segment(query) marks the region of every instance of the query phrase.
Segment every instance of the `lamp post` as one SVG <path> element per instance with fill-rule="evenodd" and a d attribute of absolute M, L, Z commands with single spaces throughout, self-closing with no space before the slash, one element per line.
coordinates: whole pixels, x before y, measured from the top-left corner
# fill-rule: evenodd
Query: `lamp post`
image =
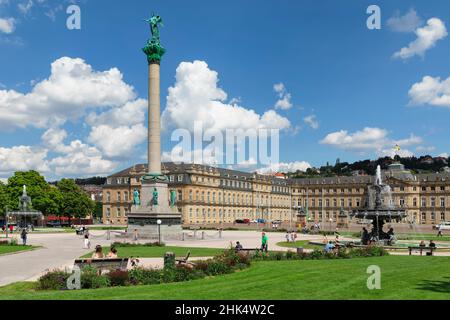
<path fill-rule="evenodd" d="M 7 239 L 8 237 L 8 220 L 9 208 L 7 205 L 5 208 L 5 233 Z"/>
<path fill-rule="evenodd" d="M 162 221 L 158 219 L 157 221 L 158 229 L 158 244 L 161 245 L 161 232 L 160 228 L 162 223 Z"/>
<path fill-rule="evenodd" d="M 330 225 L 330 234 L 332 231 L 332 225 L 333 219 L 331 218 L 329 219 Z"/>

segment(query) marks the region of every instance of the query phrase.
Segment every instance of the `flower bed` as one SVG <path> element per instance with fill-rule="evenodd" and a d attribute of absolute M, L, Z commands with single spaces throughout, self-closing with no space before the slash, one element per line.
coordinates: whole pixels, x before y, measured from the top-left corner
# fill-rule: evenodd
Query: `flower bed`
<path fill-rule="evenodd" d="M 238 253 L 233 249 L 227 250 L 211 259 L 201 261 L 197 261 L 192 265 L 188 264 L 167 266 L 163 270 L 158 269 L 136 268 L 126 271 L 112 271 L 106 274 L 100 274 L 97 269 L 90 267 L 85 267 L 81 273 L 81 289 L 93 289 L 109 287 L 136 286 L 189 281 L 208 277 L 229 274 L 249 267 L 252 261 L 311 260 L 340 259 L 348 259 L 362 257 L 375 257 L 388 255 L 387 251 L 381 247 L 369 247 L 363 248 L 343 249 L 336 253 L 326 253 L 322 250 L 315 250 L 309 253 L 298 254 L 292 251 L 282 252 L 256 253 L 253 255 L 247 255 L 242 253 Z M 66 283 L 71 274 L 60 270 L 56 270 L 47 273 L 39 279 L 36 286 L 37 290 L 66 290 L 67 286 Z"/>
<path fill-rule="evenodd" d="M 108 287 L 114 287 L 136 285 L 151 285 L 156 284 L 187 281 L 213 276 L 231 273 L 241 269 L 247 268 L 250 264 L 250 259 L 248 256 L 236 253 L 235 250 L 226 250 L 222 254 L 218 255 L 211 259 L 202 261 L 198 261 L 192 265 L 178 265 L 170 267 L 166 267 L 162 270 L 156 269 L 136 268 L 126 271 L 112 271 L 106 274 L 100 274 L 97 269 L 90 267 L 85 267 L 81 273 L 81 289 L 94 289 Z M 60 270 L 55 270 L 49 272 L 40 278 L 37 283 L 37 290 L 65 290 L 67 281 L 71 274 Z"/>

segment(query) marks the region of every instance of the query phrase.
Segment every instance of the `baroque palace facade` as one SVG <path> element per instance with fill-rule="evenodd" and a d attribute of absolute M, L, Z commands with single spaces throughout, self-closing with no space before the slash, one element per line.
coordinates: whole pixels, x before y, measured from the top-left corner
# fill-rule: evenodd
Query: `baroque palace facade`
<path fill-rule="evenodd" d="M 253 220 L 262 219 L 268 221 L 279 220 L 285 222 L 296 221 L 299 208 L 307 208 L 310 221 L 327 222 L 331 220 L 336 221 L 341 210 L 348 212 L 363 207 L 366 201 L 367 186 L 374 183 L 374 176 L 361 176 L 297 179 L 286 179 L 278 177 L 192 164 L 163 163 L 163 171 L 169 178 L 169 190 L 176 190 L 178 199 L 177 204 L 179 211 L 182 215 L 184 224 L 197 225 L 227 223 L 247 219 Z M 393 164 L 383 174 L 384 182 L 391 186 L 394 205 L 407 210 L 408 220 L 420 224 L 435 224 L 445 221 L 450 221 L 450 171 L 446 170 L 440 173 L 415 175 L 408 171 L 400 164 Z M 127 215 L 131 209 L 134 188 L 140 190 L 140 179 L 147 171 L 146 165 L 137 165 L 107 177 L 107 182 L 103 187 L 103 221 L 107 224 L 127 224 Z"/>

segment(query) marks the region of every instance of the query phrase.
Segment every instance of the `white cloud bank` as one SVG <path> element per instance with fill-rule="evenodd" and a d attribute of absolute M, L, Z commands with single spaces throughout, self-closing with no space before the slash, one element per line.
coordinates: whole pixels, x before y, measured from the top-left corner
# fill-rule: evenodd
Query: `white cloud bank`
<path fill-rule="evenodd" d="M 8 18 L 0 18 L 0 31 L 1 33 L 10 34 L 14 32 L 16 22 L 14 18 L 10 17 Z"/>
<path fill-rule="evenodd" d="M 438 41 L 444 39 L 448 35 L 446 27 L 444 22 L 437 18 L 432 18 L 427 21 L 427 25 L 423 27 L 419 28 L 415 31 L 417 38 L 406 47 L 404 47 L 393 55 L 394 58 L 407 59 L 417 55 L 423 57 L 426 51 L 434 47 Z"/>
<path fill-rule="evenodd" d="M 399 12 L 396 12 L 396 14 L 387 20 L 387 25 L 392 31 L 406 33 L 415 31 L 419 27 L 421 26 L 422 22 L 421 18 L 419 17 L 417 13 L 414 9 L 410 9 L 405 15 L 401 16 Z"/>
<path fill-rule="evenodd" d="M 320 143 L 326 145 L 332 146 L 337 148 L 362 154 L 369 152 L 374 152 L 380 156 L 391 156 L 395 155 L 394 146 L 398 145 L 403 149 L 396 153 L 402 156 L 412 156 L 413 152 L 402 148 L 410 146 L 421 144 L 423 139 L 412 134 L 407 138 L 399 140 L 394 140 L 389 137 L 389 133 L 386 129 L 366 127 L 362 130 L 350 133 L 346 130 L 339 131 L 328 134 Z"/>
<path fill-rule="evenodd" d="M 270 128 L 283 130 L 290 128 L 291 124 L 289 120 L 272 110 L 267 111 L 261 115 L 250 109 L 240 106 L 236 103 L 226 103 L 227 95 L 225 91 L 218 87 L 219 78 L 217 72 L 210 69 L 205 61 L 196 61 L 192 62 L 181 62 L 176 71 L 176 81 L 174 86 L 169 88 L 169 94 L 167 98 L 167 106 L 162 115 L 162 122 L 164 126 L 170 124 L 177 128 L 181 128 L 193 131 L 195 122 L 202 122 L 204 128 L 212 130 L 223 131 L 227 129 L 255 129 Z"/>
<path fill-rule="evenodd" d="M 442 79 L 438 77 L 424 76 L 422 81 L 414 84 L 411 88 L 409 92 L 410 101 L 410 105 L 427 105 L 441 107 L 450 107 L 450 77 L 445 80 L 440 80 Z"/>
<path fill-rule="evenodd" d="M 299 171 L 304 172 L 308 169 L 313 167 L 307 162 L 303 161 L 296 161 L 298 162 L 284 163 L 280 163 L 272 164 L 272 165 L 265 168 L 258 169 L 258 173 L 265 174 L 272 173 L 276 173 L 280 172 L 285 173 L 295 172 Z"/>
<path fill-rule="evenodd" d="M 293 106 L 292 101 L 291 103 L 292 98 L 291 94 L 288 92 L 284 84 L 283 83 L 279 83 L 274 85 L 274 90 L 278 95 L 279 99 L 276 103 L 275 105 L 275 109 L 287 110 L 292 108 Z"/>
<path fill-rule="evenodd" d="M 319 123 L 315 115 L 311 115 L 309 116 L 308 116 L 303 119 L 306 124 L 310 127 L 315 130 L 319 129 Z"/>

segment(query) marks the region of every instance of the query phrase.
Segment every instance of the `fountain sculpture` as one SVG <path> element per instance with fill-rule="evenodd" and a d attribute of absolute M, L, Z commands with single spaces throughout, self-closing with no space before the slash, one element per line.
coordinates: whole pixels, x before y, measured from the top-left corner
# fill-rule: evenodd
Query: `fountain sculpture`
<path fill-rule="evenodd" d="M 383 227 L 386 222 L 399 222 L 407 216 L 406 211 L 395 206 L 392 197 L 392 191 L 389 185 L 383 183 L 381 171 L 381 167 L 378 165 L 374 183 L 374 184 L 368 186 L 368 190 L 365 207 L 350 213 L 350 217 L 355 217 L 359 219 L 363 219 L 372 220 L 373 229 L 370 235 L 372 240 L 379 241 L 390 242 L 392 234 L 392 229 L 388 232 L 383 232 Z"/>
<path fill-rule="evenodd" d="M 24 184 L 22 195 L 19 199 L 19 208 L 17 211 L 9 212 L 7 213 L 8 219 L 13 218 L 17 223 L 21 227 L 26 227 L 33 224 L 35 220 L 39 220 L 43 216 L 41 212 L 32 209 L 32 205 L 31 198 L 27 194 L 26 186 Z"/>

